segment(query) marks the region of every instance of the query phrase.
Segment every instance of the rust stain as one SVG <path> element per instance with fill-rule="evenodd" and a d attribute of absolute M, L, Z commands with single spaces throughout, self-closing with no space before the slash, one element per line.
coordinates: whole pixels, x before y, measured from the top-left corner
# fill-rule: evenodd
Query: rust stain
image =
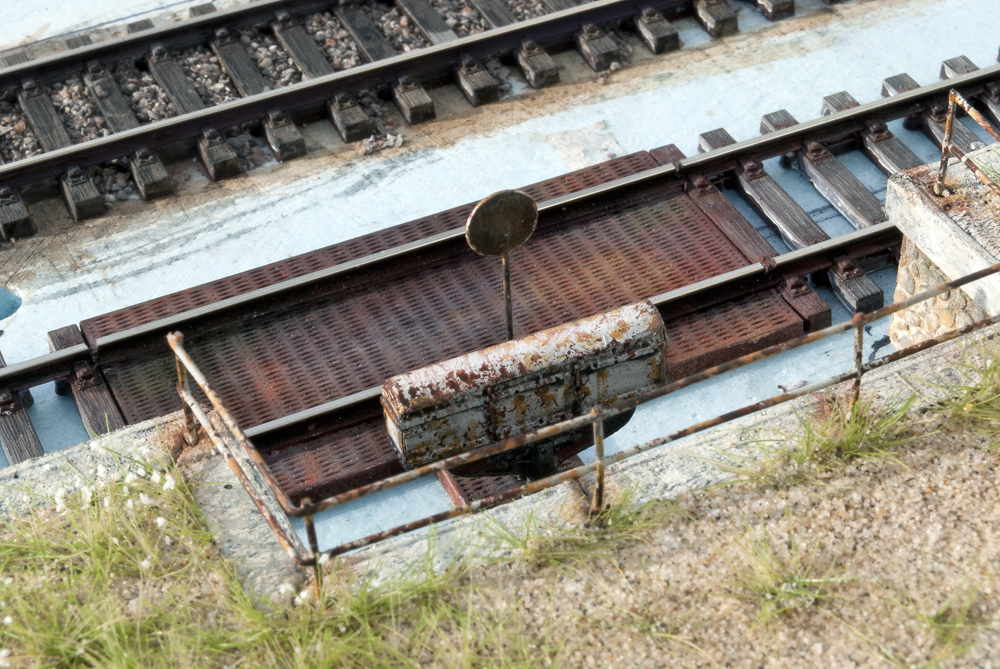
<path fill-rule="evenodd" d="M 663 382 L 665 327 L 657 309 L 648 302 L 640 302 L 504 343 L 391 378 L 383 386 L 382 399 L 390 440 L 404 466 L 410 468 L 560 420 L 597 400 L 612 400 L 612 387 L 626 388 L 624 397 Z M 515 454 L 481 463 L 478 474 L 514 472 L 517 467 L 543 467 L 537 460 L 549 456 L 537 452 Z M 586 435 L 566 435 L 557 443 L 543 445 L 571 455 L 589 445 Z M 646 365 L 615 366 L 642 357 Z M 621 377 L 612 385 L 610 376 L 614 370 Z"/>

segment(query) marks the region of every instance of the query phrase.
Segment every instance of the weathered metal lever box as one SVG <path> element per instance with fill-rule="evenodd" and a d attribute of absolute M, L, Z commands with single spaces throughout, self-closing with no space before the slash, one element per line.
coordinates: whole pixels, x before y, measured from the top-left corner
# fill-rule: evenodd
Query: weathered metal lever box
<path fill-rule="evenodd" d="M 405 467 L 412 468 L 489 444 L 590 411 L 594 407 L 626 399 L 665 383 L 665 328 L 658 311 L 650 302 L 639 302 L 391 378 L 384 383 L 381 396 L 389 437 Z M 578 431 L 453 470 L 462 475 L 513 473 L 541 475 L 555 470 L 555 456 L 567 457 L 590 445 L 589 428 L 583 436 Z"/>

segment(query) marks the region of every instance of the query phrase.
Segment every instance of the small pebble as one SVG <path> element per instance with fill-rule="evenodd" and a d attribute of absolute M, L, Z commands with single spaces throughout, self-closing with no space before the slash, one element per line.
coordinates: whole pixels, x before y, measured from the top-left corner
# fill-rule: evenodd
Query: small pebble
<path fill-rule="evenodd" d="M 338 71 L 352 68 L 364 63 L 357 45 L 347 31 L 343 29 L 336 18 L 330 13 L 310 15 L 304 23 L 306 32 L 320 45 L 334 69 Z"/>
<path fill-rule="evenodd" d="M 478 11 L 468 4 L 466 0 L 431 0 L 431 4 L 449 27 L 460 37 L 465 37 L 472 34 L 478 34 L 490 28 L 483 20 Z"/>
<path fill-rule="evenodd" d="M 231 79 L 218 64 L 218 59 L 211 50 L 202 46 L 178 52 L 175 57 L 193 84 L 196 91 L 207 106 L 216 106 L 241 97 Z"/>

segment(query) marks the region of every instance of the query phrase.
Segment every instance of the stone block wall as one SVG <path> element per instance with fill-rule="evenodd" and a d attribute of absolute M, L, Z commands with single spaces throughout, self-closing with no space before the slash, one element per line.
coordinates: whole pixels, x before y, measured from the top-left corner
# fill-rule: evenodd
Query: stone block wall
<path fill-rule="evenodd" d="M 892 315 L 889 330 L 890 341 L 898 349 L 916 344 L 954 329 L 959 328 L 986 317 L 986 312 L 960 289 L 948 292 Z M 926 257 L 909 237 L 904 237 L 901 250 L 894 301 L 902 300 L 948 280 L 939 268 Z"/>

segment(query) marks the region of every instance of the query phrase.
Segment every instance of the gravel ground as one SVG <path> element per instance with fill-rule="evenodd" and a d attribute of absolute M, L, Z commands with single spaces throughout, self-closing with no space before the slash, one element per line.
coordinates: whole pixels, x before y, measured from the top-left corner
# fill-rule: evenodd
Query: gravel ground
<path fill-rule="evenodd" d="M 627 39 L 633 35 L 630 31 L 622 30 L 617 23 L 609 23 L 602 26 L 602 28 L 605 32 L 619 48 L 619 57 L 621 66 L 631 64 L 633 48 Z"/>
<path fill-rule="evenodd" d="M 930 419 L 916 429 L 921 436 L 902 451 L 900 464 L 856 462 L 825 481 L 826 485 L 780 491 L 743 485 L 696 491 L 680 498 L 658 527 L 639 535 L 635 545 L 617 546 L 609 557 L 553 567 L 531 560 L 487 567 L 472 578 L 496 595 L 478 602 L 479 607 L 518 608 L 531 630 L 552 626 L 570 649 L 569 666 L 662 667 L 855 667 L 928 666 L 972 646 L 947 666 L 988 667 L 1000 646 L 1000 464 L 987 436 L 974 430 L 955 430 L 939 419 Z M 748 536 L 764 537 L 777 557 L 787 563 L 790 551 L 838 574 L 827 599 L 794 602 L 799 606 L 760 624 L 761 600 L 747 597 L 737 578 L 755 563 L 740 546 Z M 958 632 L 949 647 L 924 621 L 934 618 L 954 624 L 966 602 L 970 627 Z"/>
<path fill-rule="evenodd" d="M 5 163 L 11 162 L 42 153 L 41 146 L 21 111 L 20 105 L 15 101 L 0 100 L 0 156 Z"/>
<path fill-rule="evenodd" d="M 363 58 L 356 43 L 347 31 L 341 27 L 338 20 L 330 13 L 309 15 L 304 25 L 306 32 L 311 35 L 324 51 L 335 70 L 344 70 L 352 68 L 364 63 Z"/>
<path fill-rule="evenodd" d="M 271 155 L 263 140 L 252 135 L 244 129 L 235 129 L 227 133 L 229 146 L 236 152 L 244 171 L 248 171 L 262 165 L 270 159 Z"/>
<path fill-rule="evenodd" d="M 515 16 L 519 20 L 527 20 L 543 16 L 549 13 L 547 8 L 544 3 L 539 0 L 506 0 Z"/>
<path fill-rule="evenodd" d="M 91 172 L 94 177 L 95 184 L 105 197 L 106 208 L 111 208 L 116 202 L 131 199 L 138 199 L 139 195 L 126 164 L 122 163 L 109 163 L 102 167 L 91 168 Z"/>
<path fill-rule="evenodd" d="M 512 73 L 511 69 L 505 66 L 498 58 L 493 57 L 484 61 L 483 64 L 491 76 L 499 82 L 502 95 L 510 91 L 512 87 L 509 78 Z"/>
<path fill-rule="evenodd" d="M 621 30 L 617 23 L 609 23 L 601 26 L 606 35 L 615 43 L 618 48 L 618 60 L 611 63 L 608 70 L 598 72 L 596 80 L 598 84 L 605 85 L 611 74 L 631 64 L 631 59 L 633 50 L 627 39 L 631 34 L 630 32 Z"/>
<path fill-rule="evenodd" d="M 53 84 L 48 93 L 71 139 L 75 143 L 86 141 L 109 135 L 104 118 L 100 115 L 95 103 L 91 99 L 86 86 L 78 76 L 59 83 Z"/>
<path fill-rule="evenodd" d="M 398 52 L 407 52 L 429 46 L 429 44 L 416 27 L 411 25 L 409 18 L 397 8 L 393 8 L 385 4 L 368 2 L 363 7 L 377 27 L 382 29 L 385 36 Z"/>
<path fill-rule="evenodd" d="M 240 98 L 238 91 L 229 76 L 225 72 L 219 63 L 218 58 L 211 50 L 205 47 L 199 47 L 178 52 L 174 57 L 194 84 L 195 89 L 205 104 L 210 107 Z"/>
<path fill-rule="evenodd" d="M 131 60 L 122 60 L 115 65 L 113 73 L 138 120 L 142 124 L 176 116 L 173 104 L 169 99 L 165 92 L 156 82 L 151 73 L 139 71 Z"/>
<path fill-rule="evenodd" d="M 438 13 L 444 18 L 447 25 L 461 38 L 473 34 L 481 33 L 489 28 L 476 9 L 461 0 L 431 0 L 432 4 Z"/>
<path fill-rule="evenodd" d="M 264 79 L 271 88 L 275 89 L 301 82 L 301 74 L 288 54 L 273 38 L 252 28 L 246 28 L 239 31 L 238 39 L 250 57 L 258 66 Z"/>
<path fill-rule="evenodd" d="M 376 133 L 358 143 L 357 150 L 359 155 L 364 156 L 379 152 L 385 149 L 401 147 L 404 141 L 402 135 L 395 131 L 398 123 L 392 113 L 392 103 L 379 98 L 374 90 L 366 90 L 359 93 L 356 99 L 361 107 L 375 125 Z"/>
<path fill-rule="evenodd" d="M 379 135 L 384 135 L 392 131 L 396 128 L 397 122 L 395 118 L 392 114 L 393 104 L 378 97 L 374 90 L 366 90 L 359 93 L 356 98 L 358 103 L 373 122 Z"/>

